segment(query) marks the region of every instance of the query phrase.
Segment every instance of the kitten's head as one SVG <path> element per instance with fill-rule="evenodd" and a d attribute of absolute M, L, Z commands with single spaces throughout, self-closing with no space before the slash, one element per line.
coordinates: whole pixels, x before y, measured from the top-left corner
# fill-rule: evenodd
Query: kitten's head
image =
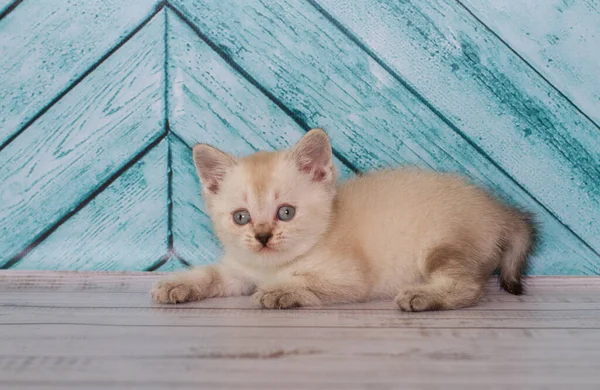
<path fill-rule="evenodd" d="M 274 266 L 291 261 L 311 249 L 328 228 L 335 190 L 336 172 L 333 164 L 331 145 L 325 132 L 320 129 L 312 129 L 292 149 L 274 152 L 259 152 L 243 158 L 236 158 L 208 145 L 202 144 L 194 146 L 193 157 L 202 186 L 202 194 L 217 235 L 227 250 L 242 261 L 251 263 L 257 266 Z"/>

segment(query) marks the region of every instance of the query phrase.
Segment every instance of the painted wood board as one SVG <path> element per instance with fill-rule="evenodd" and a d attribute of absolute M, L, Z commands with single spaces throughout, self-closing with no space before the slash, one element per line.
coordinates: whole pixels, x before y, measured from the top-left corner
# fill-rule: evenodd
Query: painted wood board
<path fill-rule="evenodd" d="M 192 158 L 191 149 L 181 141 L 171 135 L 169 139 L 171 151 L 172 189 L 172 221 L 173 249 L 176 254 L 189 263 L 197 265 L 213 263 L 217 260 L 221 250 L 220 244 L 214 235 L 210 218 L 206 215 L 204 205 L 200 195 L 200 187 Z"/>
<path fill-rule="evenodd" d="M 172 256 L 168 259 L 169 260 L 154 271 L 159 272 L 180 272 L 185 271 L 189 269 L 190 268 L 180 261 L 180 259 L 175 256 Z"/>
<path fill-rule="evenodd" d="M 234 155 L 246 155 L 259 150 L 271 150 L 291 147 L 306 131 L 272 101 L 234 70 L 173 12 L 168 11 L 169 79 L 169 127 L 176 137 L 171 137 L 173 173 L 173 230 L 175 251 L 187 261 L 197 265 L 215 261 L 221 252 L 219 245 L 214 236 L 209 217 L 205 213 L 200 194 L 201 189 L 192 159 L 191 147 L 197 143 L 208 143 Z M 336 158 L 336 164 L 342 178 L 347 178 L 354 173 Z"/>
<path fill-rule="evenodd" d="M 164 133 L 163 71 L 164 55 L 164 44 L 161 38 L 164 34 L 164 14 L 159 14 L 151 22 L 58 102 L 42 117 L 0 152 L 0 251 L 3 264 L 21 251 L 47 229 L 58 221 L 98 188 L 130 160 Z"/>
<path fill-rule="evenodd" d="M 340 24 L 346 27 L 358 43 L 384 63 L 444 117 L 453 123 L 466 138 L 480 148 L 562 222 L 590 245 L 596 252 L 600 251 L 600 197 L 600 129 L 578 111 L 575 107 L 475 19 L 454 0 L 409 1 L 396 3 L 380 0 L 355 1 L 350 8 L 347 2 L 335 0 L 318 0 L 319 4 Z M 527 12 L 527 8 L 514 4 L 520 12 Z M 536 15 L 530 15 L 527 20 L 535 19 Z"/>
<path fill-rule="evenodd" d="M 0 271 L 0 291 L 13 291 L 8 295 L 0 293 L 0 386 L 15 388 L 27 387 L 54 388 L 205 388 L 245 388 L 249 389 L 318 388 L 346 389 L 372 387 L 378 388 L 461 389 L 499 388 L 563 389 L 569 386 L 581 389 L 594 389 L 600 378 L 600 349 L 598 328 L 583 329 L 583 326 L 600 322 L 600 310 L 544 310 L 534 307 L 518 309 L 519 299 L 507 294 L 501 294 L 514 300 L 515 308 L 510 311 L 493 311 L 494 307 L 446 312 L 408 313 L 379 308 L 378 303 L 345 305 L 341 308 L 266 311 L 251 308 L 246 301 L 227 299 L 221 309 L 210 308 L 212 300 L 192 305 L 157 305 L 133 295 L 136 307 L 118 306 L 127 302 L 127 292 L 146 289 L 162 275 L 143 273 L 96 273 Z M 600 288 L 600 278 L 538 278 L 531 279 L 528 297 L 560 296 L 575 304 L 597 298 Z M 389 323 L 402 321 L 421 324 L 393 327 Z M 47 307 L 34 307 L 37 299 L 56 305 Z M 89 293 L 98 297 L 89 301 Z"/>
<path fill-rule="evenodd" d="M 25 0 L 0 21 L 0 94 L 0 145 L 4 144 L 42 109 L 77 79 L 86 73 L 103 56 L 118 45 L 121 41 L 154 12 L 158 2 L 154 0 L 111 1 L 59 0 Z"/>
<path fill-rule="evenodd" d="M 167 142 L 164 138 L 160 143 L 120 176 L 74 216 L 65 222 L 54 232 L 13 267 L 15 269 L 55 270 L 65 269 L 76 270 L 146 270 L 168 252 L 167 235 Z"/>
<path fill-rule="evenodd" d="M 0 14 L 3 12 L 14 3 L 18 0 L 0 0 Z"/>
<path fill-rule="evenodd" d="M 587 247 L 515 183 L 501 172 L 383 68 L 332 25 L 315 9 L 292 1 L 266 5 L 257 1 L 245 3 L 244 7 L 232 7 L 225 1 L 187 2 L 182 0 L 173 3 L 222 53 L 244 69 L 254 81 L 312 126 L 325 128 L 331 136 L 334 147 L 360 169 L 367 170 L 382 165 L 417 164 L 443 170 L 453 170 L 465 173 L 514 203 L 524 206 L 537 213 L 544 227 L 543 245 L 532 267 L 532 273 L 573 273 L 594 274 L 598 272 L 598 255 Z M 220 137 L 223 132 L 215 132 L 215 138 Z M 181 126 L 190 130 L 193 126 Z"/>
<path fill-rule="evenodd" d="M 557 0 L 532 0 L 524 2 L 504 0 L 491 2 L 479 0 L 459 0 L 463 5 L 539 72 L 552 84 L 598 125 L 600 124 L 600 79 L 597 66 L 600 61 L 600 53 L 596 48 L 600 47 L 600 3 L 596 0 L 571 1 Z"/>

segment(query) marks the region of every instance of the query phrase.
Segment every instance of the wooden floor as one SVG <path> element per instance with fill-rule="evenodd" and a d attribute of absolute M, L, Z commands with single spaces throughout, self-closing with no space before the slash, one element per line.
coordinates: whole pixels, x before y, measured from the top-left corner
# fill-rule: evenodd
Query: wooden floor
<path fill-rule="evenodd" d="M 500 291 L 491 282 L 488 295 L 478 307 L 460 311 L 421 313 L 401 313 L 388 302 L 286 311 L 267 311 L 254 309 L 247 298 L 219 299 L 178 306 L 163 306 L 150 303 L 149 287 L 161 275 L 153 274 L 36 273 L 4 270 L 0 274 L 0 389 L 7 389 L 322 389 L 394 389 L 596 389 L 600 388 L 600 278 L 537 278 L 529 280 L 529 294 L 522 297 L 514 297 Z"/>

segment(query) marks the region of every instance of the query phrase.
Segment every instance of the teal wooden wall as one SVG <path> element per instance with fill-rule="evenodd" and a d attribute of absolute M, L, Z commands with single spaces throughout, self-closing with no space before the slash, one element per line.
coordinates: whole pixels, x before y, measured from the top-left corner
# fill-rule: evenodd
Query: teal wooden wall
<path fill-rule="evenodd" d="M 191 159 L 191 145 L 205 141 L 237 155 L 289 146 L 313 126 L 328 130 L 343 177 L 379 167 L 409 164 L 464 173 L 512 203 L 535 212 L 542 226 L 542 243 L 530 271 L 535 274 L 600 275 L 600 2 L 596 0 L 353 0 L 209 0 L 129 1 L 49 0 L 0 0 L 0 268 L 20 269 L 119 270 L 170 270 L 215 261 L 220 251 L 199 195 L 199 185 Z"/>

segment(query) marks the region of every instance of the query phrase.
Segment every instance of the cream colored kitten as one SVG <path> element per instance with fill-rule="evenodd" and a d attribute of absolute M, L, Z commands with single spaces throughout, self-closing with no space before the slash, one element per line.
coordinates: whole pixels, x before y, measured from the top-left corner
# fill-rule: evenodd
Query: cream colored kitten
<path fill-rule="evenodd" d="M 410 311 L 458 308 L 475 304 L 483 294 L 485 282 L 496 268 L 500 269 L 502 287 L 514 294 L 522 293 L 521 274 L 532 246 L 533 227 L 528 216 L 499 202 L 480 189 L 455 176 L 412 169 L 385 170 L 359 176 L 337 186 L 330 142 L 324 130 L 313 129 L 293 149 L 269 153 L 261 152 L 242 158 L 236 158 L 207 145 L 195 145 L 193 156 L 202 185 L 204 200 L 225 253 L 220 263 L 195 269 L 160 282 L 153 288 L 152 295 L 155 301 L 162 303 L 177 303 L 215 297 L 250 295 L 263 308 L 288 308 L 394 297 L 400 309 Z"/>

